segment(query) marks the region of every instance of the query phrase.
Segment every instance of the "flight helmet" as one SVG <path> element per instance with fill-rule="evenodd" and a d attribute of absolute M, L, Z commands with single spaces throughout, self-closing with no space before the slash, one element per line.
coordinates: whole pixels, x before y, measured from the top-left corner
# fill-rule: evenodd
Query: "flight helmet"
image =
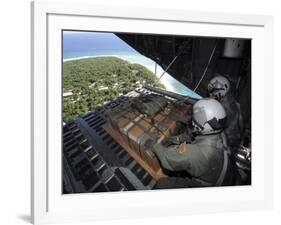
<path fill-rule="evenodd" d="M 228 79 L 223 76 L 219 75 L 218 75 L 211 79 L 208 85 L 208 91 L 211 98 L 214 98 L 220 101 L 223 97 L 225 97 L 230 90 L 230 83 Z"/>
<path fill-rule="evenodd" d="M 193 129 L 195 133 L 204 135 L 211 134 L 219 133 L 225 128 L 226 120 L 226 113 L 224 109 L 224 108 L 220 102 L 214 99 L 210 98 L 205 98 L 200 100 L 199 100 L 193 105 L 192 120 Z"/>

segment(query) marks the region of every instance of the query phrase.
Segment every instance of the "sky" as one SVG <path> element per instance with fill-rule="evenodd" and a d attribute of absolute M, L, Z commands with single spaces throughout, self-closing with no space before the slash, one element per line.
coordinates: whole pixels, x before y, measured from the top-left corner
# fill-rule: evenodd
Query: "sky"
<path fill-rule="evenodd" d="M 91 32 L 82 32 L 64 31 L 63 41 L 64 49 L 64 59 L 69 58 L 87 56 L 84 54 L 95 55 L 102 53 L 109 54 L 126 52 L 132 54 L 138 54 L 138 52 L 123 41 L 114 34 L 113 33 Z"/>

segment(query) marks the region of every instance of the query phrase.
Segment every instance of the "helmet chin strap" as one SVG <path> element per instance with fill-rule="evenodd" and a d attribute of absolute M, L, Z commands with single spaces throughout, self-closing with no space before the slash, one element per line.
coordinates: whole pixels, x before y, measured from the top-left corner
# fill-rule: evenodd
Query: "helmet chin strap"
<path fill-rule="evenodd" d="M 197 129 L 192 131 L 197 135 L 201 135 L 204 136 L 218 134 L 222 132 L 222 129 L 218 130 L 215 130 L 207 132 L 205 133 L 201 131 L 203 130 L 199 128 L 195 128 Z"/>
<path fill-rule="evenodd" d="M 218 99 L 216 100 L 221 101 L 222 97 L 221 93 L 218 93 Z"/>
<path fill-rule="evenodd" d="M 202 133 L 200 134 L 204 136 L 205 134 L 205 136 L 209 135 L 218 134 L 222 132 L 222 129 L 218 130 L 214 130 L 206 133 Z"/>
<path fill-rule="evenodd" d="M 211 92 L 210 97 L 215 99 L 219 101 L 221 101 L 222 97 L 223 98 L 220 93 L 216 94 L 217 93 L 212 93 Z"/>

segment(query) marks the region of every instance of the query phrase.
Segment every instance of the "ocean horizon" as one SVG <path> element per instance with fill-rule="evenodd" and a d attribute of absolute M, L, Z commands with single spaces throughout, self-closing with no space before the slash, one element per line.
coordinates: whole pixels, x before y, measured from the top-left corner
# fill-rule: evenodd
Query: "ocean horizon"
<path fill-rule="evenodd" d="M 154 61 L 142 55 L 135 50 L 115 35 L 111 33 L 83 32 L 72 32 L 68 33 L 64 30 L 63 37 L 64 42 L 63 49 L 63 62 L 71 61 L 76 60 L 88 58 L 103 57 L 117 57 L 124 60 L 128 61 L 130 63 L 136 63 L 144 66 L 148 69 L 155 74 L 155 66 L 157 67 L 156 71 L 156 75 L 158 78 L 162 75 L 164 71 L 162 67 L 158 65 L 155 65 Z M 189 96 L 195 98 L 202 98 L 200 96 L 184 85 L 178 81 L 169 74 L 165 73 L 161 79 L 160 82 L 165 86 L 166 90 L 174 92 L 182 95 Z"/>

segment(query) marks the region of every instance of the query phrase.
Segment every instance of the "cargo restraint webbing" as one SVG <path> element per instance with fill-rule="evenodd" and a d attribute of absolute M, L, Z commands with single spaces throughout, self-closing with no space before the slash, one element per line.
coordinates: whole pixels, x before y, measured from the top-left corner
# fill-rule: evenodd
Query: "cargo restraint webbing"
<path fill-rule="evenodd" d="M 131 108 L 123 108 L 123 113 L 120 113 L 120 110 L 118 114 L 114 116 L 116 121 L 119 118 L 124 118 L 128 120 L 128 123 L 119 131 L 123 130 L 124 134 L 125 133 L 128 140 L 128 143 L 130 143 L 130 138 L 134 141 L 139 145 L 140 145 L 140 141 L 144 138 L 145 135 L 143 135 L 137 138 L 132 138 L 132 137 L 129 133 L 135 126 L 141 129 L 144 133 L 144 134 L 152 129 L 154 129 L 158 131 L 159 133 L 167 138 L 167 134 L 165 133 L 168 128 L 164 129 L 159 128 L 158 126 L 162 126 L 161 125 L 169 116 L 169 114 L 161 113 L 160 115 L 164 116 L 163 117 L 160 121 L 154 121 L 154 123 L 150 123 L 152 122 L 145 116 L 146 115 L 140 114 L 134 118 L 131 118 L 126 114 L 134 112 L 134 109 L 130 107 Z M 149 124 L 151 126 L 148 128 L 143 127 L 139 122 L 142 120 Z"/>

